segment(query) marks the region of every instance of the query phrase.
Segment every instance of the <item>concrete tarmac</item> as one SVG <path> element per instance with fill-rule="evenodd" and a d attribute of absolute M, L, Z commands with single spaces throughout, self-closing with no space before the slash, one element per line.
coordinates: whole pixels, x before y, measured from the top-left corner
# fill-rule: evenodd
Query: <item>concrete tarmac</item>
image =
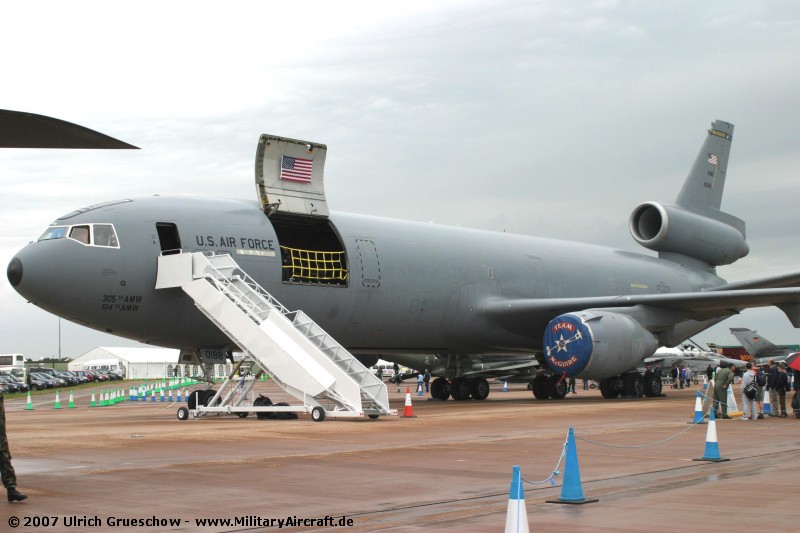
<path fill-rule="evenodd" d="M 439 402 L 411 393 L 415 418 L 331 419 L 316 424 L 305 414 L 297 420 L 264 420 L 212 415 L 180 422 L 175 415 L 179 405 L 166 402 L 125 402 L 113 406 L 89 408 L 88 391 L 78 395 L 71 410 L 62 392 L 62 409 L 53 409 L 54 394 L 34 396 L 34 410 L 25 410 L 25 399 L 6 400 L 8 434 L 19 486 L 30 498 L 20 503 L 0 502 L 0 531 L 354 531 L 503 531 L 513 465 L 520 465 L 523 478 L 531 482 L 545 481 L 556 467 L 570 426 L 574 426 L 583 494 L 600 501 L 579 506 L 547 503 L 561 496 L 562 475 L 555 476 L 556 485 L 525 483 L 525 499 L 530 531 L 715 531 L 790 530 L 796 527 L 795 503 L 800 491 L 800 421 L 791 417 L 753 421 L 717 420 L 716 426 L 722 463 L 694 461 L 705 454 L 708 425 L 691 425 L 697 389 L 665 390 L 666 398 L 603 400 L 597 390 L 583 391 L 562 401 L 538 401 L 521 385 L 504 392 L 495 383 L 488 401 Z M 275 401 L 293 401 L 269 381 L 255 388 Z M 389 385 L 391 404 L 403 414 L 405 391 Z"/>

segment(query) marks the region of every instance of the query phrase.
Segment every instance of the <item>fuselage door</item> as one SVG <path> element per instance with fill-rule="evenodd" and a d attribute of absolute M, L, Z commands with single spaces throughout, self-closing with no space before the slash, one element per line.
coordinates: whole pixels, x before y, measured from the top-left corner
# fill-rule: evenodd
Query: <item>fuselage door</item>
<path fill-rule="evenodd" d="M 267 215 L 277 212 L 325 217 L 329 214 L 324 192 L 323 174 L 327 147 L 321 144 L 263 134 L 258 142 L 255 174 L 257 191 L 262 208 Z"/>
<path fill-rule="evenodd" d="M 181 253 L 181 243 L 177 227 L 175 223 L 158 222 L 156 225 L 162 255 L 176 254 Z"/>
<path fill-rule="evenodd" d="M 362 239 L 356 239 L 357 250 L 362 276 L 362 286 L 375 288 L 380 287 L 381 281 L 380 262 L 375 244 L 372 240 Z"/>

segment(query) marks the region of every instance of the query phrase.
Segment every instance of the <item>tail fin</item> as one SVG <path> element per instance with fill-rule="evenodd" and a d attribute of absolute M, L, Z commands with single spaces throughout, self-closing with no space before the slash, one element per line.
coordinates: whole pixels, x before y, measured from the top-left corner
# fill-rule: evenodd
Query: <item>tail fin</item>
<path fill-rule="evenodd" d="M 717 119 L 712 123 L 702 147 L 676 199 L 676 205 L 688 210 L 708 217 L 733 227 L 739 231 L 746 240 L 746 225 L 744 221 L 720 210 L 731 148 L 734 125 Z"/>
<path fill-rule="evenodd" d="M 709 209 L 720 210 L 730 152 L 734 125 L 717 119 L 712 124 L 704 143 L 676 200 L 676 205 L 697 213 L 706 214 Z"/>
<path fill-rule="evenodd" d="M 759 335 L 754 331 L 747 328 L 730 328 L 731 333 L 733 334 L 751 356 L 764 355 L 780 349 L 770 341 Z"/>
<path fill-rule="evenodd" d="M 674 205 L 647 201 L 634 209 L 629 222 L 631 234 L 638 243 L 645 247 L 658 252 L 660 257 L 685 264 L 685 258 L 699 260 L 697 268 L 712 269 L 716 266 L 730 264 L 748 254 L 744 221 L 720 210 L 732 140 L 734 125 L 716 119 L 712 124 Z"/>

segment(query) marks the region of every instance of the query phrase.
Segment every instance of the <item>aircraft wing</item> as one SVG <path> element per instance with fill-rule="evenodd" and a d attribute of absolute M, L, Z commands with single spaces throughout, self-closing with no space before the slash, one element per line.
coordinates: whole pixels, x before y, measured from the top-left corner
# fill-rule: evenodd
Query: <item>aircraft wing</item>
<path fill-rule="evenodd" d="M 683 314 L 686 318 L 701 321 L 715 318 L 722 315 L 738 313 L 741 309 L 755 307 L 777 306 L 785 313 L 794 327 L 800 328 L 800 287 L 704 291 L 700 292 L 568 298 L 518 299 L 492 299 L 485 302 L 482 310 L 502 323 L 517 323 L 547 314 L 554 317 L 563 313 L 600 308 L 622 308 L 638 306 L 652 307 Z"/>
<path fill-rule="evenodd" d="M 137 147 L 90 129 L 76 124 L 46 116 L 30 113 L 0 109 L 0 148 L 51 148 L 74 149 L 138 149 Z"/>
<path fill-rule="evenodd" d="M 794 287 L 800 286 L 800 272 L 793 272 L 788 274 L 783 274 L 769 277 L 753 279 L 739 282 L 730 283 L 709 289 L 706 289 L 710 292 L 729 290 L 754 289 L 763 288 Z"/>

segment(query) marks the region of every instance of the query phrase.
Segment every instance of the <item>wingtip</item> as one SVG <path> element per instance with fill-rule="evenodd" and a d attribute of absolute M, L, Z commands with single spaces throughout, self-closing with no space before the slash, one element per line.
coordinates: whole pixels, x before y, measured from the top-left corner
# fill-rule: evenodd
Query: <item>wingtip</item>
<path fill-rule="evenodd" d="M 141 149 L 133 145 L 88 128 L 66 121 L 43 115 L 25 112 L 0 109 L 0 148 L 44 148 L 69 149 Z"/>

